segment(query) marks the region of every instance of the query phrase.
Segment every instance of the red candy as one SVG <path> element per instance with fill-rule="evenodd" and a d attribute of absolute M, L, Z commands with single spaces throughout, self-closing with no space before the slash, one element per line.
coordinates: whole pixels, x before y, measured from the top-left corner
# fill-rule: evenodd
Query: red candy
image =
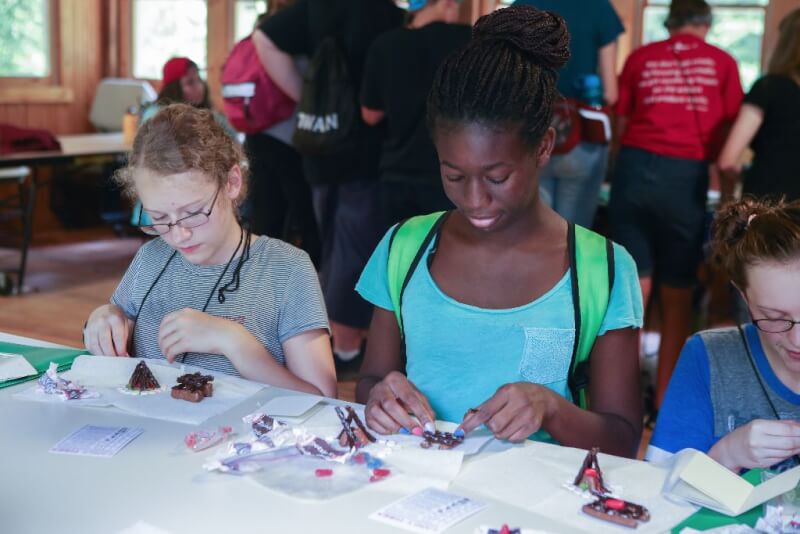
<path fill-rule="evenodd" d="M 333 475 L 333 471 L 334 470 L 325 468 L 315 469 L 315 475 L 318 477 L 329 477 Z"/>
<path fill-rule="evenodd" d="M 605 505 L 608 509 L 617 510 L 623 510 L 625 507 L 625 503 L 621 500 L 609 498 L 605 500 Z"/>
<path fill-rule="evenodd" d="M 381 468 L 377 468 L 373 470 L 373 475 L 379 477 L 384 477 L 388 476 L 392 473 L 389 469 Z"/>

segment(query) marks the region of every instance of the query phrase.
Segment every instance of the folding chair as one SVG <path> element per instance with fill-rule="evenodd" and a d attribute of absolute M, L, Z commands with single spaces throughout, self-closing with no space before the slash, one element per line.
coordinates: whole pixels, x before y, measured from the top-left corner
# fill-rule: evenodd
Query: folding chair
<path fill-rule="evenodd" d="M 10 168 L 0 168 L 0 184 L 16 182 L 17 186 L 17 193 L 0 198 L 0 221 L 4 222 L 18 219 L 21 223 L 22 234 L 21 239 L 17 239 L 20 256 L 19 266 L 16 272 L 16 291 L 18 295 L 22 293 L 26 268 L 28 249 L 31 241 L 32 227 L 32 220 L 35 201 L 36 185 L 29 167 L 22 166 Z M 14 291 L 14 285 L 6 278 L 6 285 L 0 289 L 10 292 Z"/>

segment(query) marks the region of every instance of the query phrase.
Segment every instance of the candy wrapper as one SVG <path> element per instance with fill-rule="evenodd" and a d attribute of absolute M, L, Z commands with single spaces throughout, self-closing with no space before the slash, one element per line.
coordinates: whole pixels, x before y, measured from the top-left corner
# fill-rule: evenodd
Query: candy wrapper
<path fill-rule="evenodd" d="M 99 393 L 90 391 L 76 382 L 71 381 L 58 376 L 57 370 L 59 366 L 55 363 L 51 362 L 47 371 L 39 378 L 37 382 L 41 391 L 46 394 L 51 395 L 57 395 L 63 400 L 75 400 L 95 398 L 100 397 Z"/>
<path fill-rule="evenodd" d="M 260 440 L 266 438 L 279 434 L 289 429 L 289 427 L 285 422 L 275 419 L 267 414 L 260 412 L 256 412 L 243 417 L 243 421 L 251 430 L 256 439 Z"/>
<path fill-rule="evenodd" d="M 232 433 L 232 427 L 220 427 L 216 430 L 203 430 L 192 432 L 185 437 L 184 441 L 187 447 L 196 452 L 207 449 L 221 443 Z"/>
<path fill-rule="evenodd" d="M 388 478 L 393 474 L 382 458 L 386 456 L 385 445 L 375 444 L 360 449 L 340 444 L 339 439 L 340 435 L 321 437 L 301 427 L 294 427 L 276 420 L 265 414 L 255 413 L 242 419 L 252 435 L 242 440 L 230 443 L 223 452 L 203 465 L 207 470 L 233 474 L 248 475 L 259 483 L 272 489 L 295 497 L 313 499 L 327 499 Z"/>

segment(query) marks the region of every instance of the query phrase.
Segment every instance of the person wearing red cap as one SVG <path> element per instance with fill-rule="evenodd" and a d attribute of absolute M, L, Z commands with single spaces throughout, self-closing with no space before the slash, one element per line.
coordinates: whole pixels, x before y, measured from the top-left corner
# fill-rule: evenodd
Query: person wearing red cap
<path fill-rule="evenodd" d="M 164 107 L 176 103 L 186 103 L 198 108 L 212 110 L 213 116 L 233 139 L 238 141 L 238 134 L 229 123 L 226 117 L 213 109 L 209 96 L 207 83 L 199 77 L 199 66 L 187 57 L 173 57 L 164 64 L 162 71 L 162 82 L 157 101 L 143 108 L 141 118 L 142 123 L 148 120 Z"/>
<path fill-rule="evenodd" d="M 209 109 L 211 107 L 208 96 L 207 84 L 199 77 L 199 69 L 196 63 L 186 57 L 173 57 L 163 65 L 163 74 L 161 88 L 158 101 L 184 102 L 197 107 Z"/>

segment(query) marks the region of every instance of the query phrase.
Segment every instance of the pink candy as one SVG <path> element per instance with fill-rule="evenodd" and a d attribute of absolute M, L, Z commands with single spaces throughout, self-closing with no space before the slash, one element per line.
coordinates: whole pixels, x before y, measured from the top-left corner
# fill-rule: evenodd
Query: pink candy
<path fill-rule="evenodd" d="M 334 470 L 325 468 L 315 469 L 315 476 L 320 477 L 329 477 L 333 475 L 333 471 Z"/>

